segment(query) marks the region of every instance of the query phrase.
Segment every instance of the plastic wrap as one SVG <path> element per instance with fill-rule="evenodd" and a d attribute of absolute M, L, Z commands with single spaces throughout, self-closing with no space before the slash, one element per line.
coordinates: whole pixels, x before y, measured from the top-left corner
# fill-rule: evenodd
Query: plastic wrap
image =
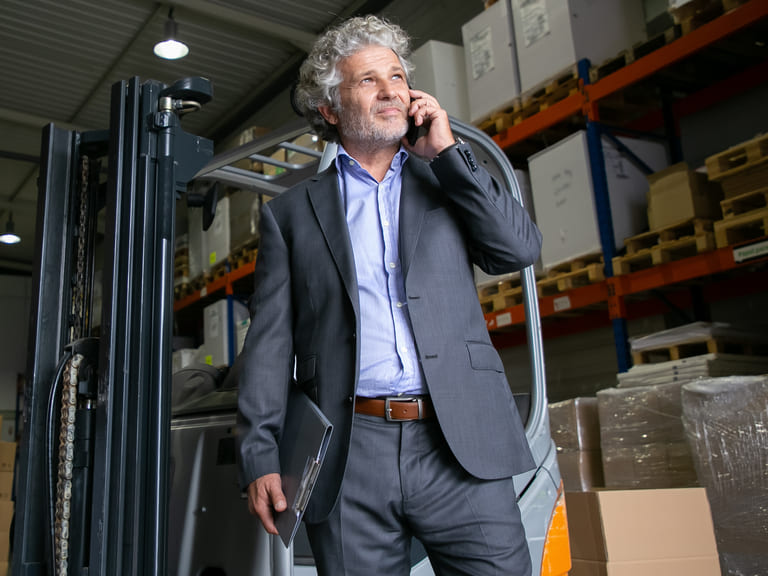
<path fill-rule="evenodd" d="M 682 389 L 683 420 L 687 438 L 692 451 L 699 480 L 706 488 L 712 512 L 723 574 L 731 576 L 748 576 L 768 574 L 768 375 L 705 379 L 684 385 Z"/>
<path fill-rule="evenodd" d="M 756 356 L 737 354 L 725 354 L 709 353 L 696 356 L 655 363 L 634 365 L 629 371 L 617 374 L 617 384 L 618 388 L 674 383 L 682 384 L 693 381 L 699 378 L 718 377 L 736 375 L 756 375 L 768 373 L 768 356 Z"/>
<path fill-rule="evenodd" d="M 768 344 L 768 338 L 765 334 L 736 328 L 727 323 L 697 322 L 639 337 L 630 338 L 631 352 L 640 352 L 689 343 L 698 342 L 704 342 L 708 340 L 725 340 L 729 342 Z"/>
<path fill-rule="evenodd" d="M 681 383 L 619 389 L 614 388 L 599 391 L 597 395 L 601 435 L 601 445 L 605 485 L 612 488 L 639 489 L 685 487 L 698 485 L 696 474 L 682 422 Z"/>
<path fill-rule="evenodd" d="M 549 404 L 549 413 L 552 438 L 559 452 L 565 451 L 590 450 L 600 449 L 600 426 L 598 417 L 597 398 L 593 397 L 582 397 Z"/>
<path fill-rule="evenodd" d="M 557 449 L 557 458 L 566 491 L 584 491 L 603 486 L 602 459 L 600 448 L 600 429 L 598 416 L 597 401 L 596 397 L 582 397 L 549 404 L 549 418 L 552 437 Z"/>

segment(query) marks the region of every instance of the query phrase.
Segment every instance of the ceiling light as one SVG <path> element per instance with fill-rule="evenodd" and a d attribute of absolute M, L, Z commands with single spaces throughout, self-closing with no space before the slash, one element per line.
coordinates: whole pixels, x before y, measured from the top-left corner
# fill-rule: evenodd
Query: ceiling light
<path fill-rule="evenodd" d="M 14 225 L 12 216 L 12 212 L 9 213 L 9 218 L 6 225 L 6 230 L 4 234 L 0 235 L 0 243 L 9 244 L 15 244 L 21 241 L 21 238 L 15 234 L 14 229 Z"/>
<path fill-rule="evenodd" d="M 189 53 L 189 49 L 186 44 L 177 40 L 177 24 L 173 18 L 173 8 L 170 8 L 168 18 L 165 22 L 164 29 L 164 39 L 155 45 L 153 51 L 159 57 L 170 60 L 176 60 L 184 57 Z"/>

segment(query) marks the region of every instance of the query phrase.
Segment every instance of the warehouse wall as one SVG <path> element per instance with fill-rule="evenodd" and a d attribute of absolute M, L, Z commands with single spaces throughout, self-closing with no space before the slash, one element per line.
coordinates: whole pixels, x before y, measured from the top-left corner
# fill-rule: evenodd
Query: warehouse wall
<path fill-rule="evenodd" d="M 3 329 L 0 333 L 0 412 L 3 418 L 2 430 L 0 430 L 0 440 L 9 441 L 13 439 L 15 427 L 16 391 L 18 376 L 25 373 L 26 367 L 27 349 L 31 303 L 31 278 L 16 276 L 0 276 L 0 316 L 3 320 Z"/>

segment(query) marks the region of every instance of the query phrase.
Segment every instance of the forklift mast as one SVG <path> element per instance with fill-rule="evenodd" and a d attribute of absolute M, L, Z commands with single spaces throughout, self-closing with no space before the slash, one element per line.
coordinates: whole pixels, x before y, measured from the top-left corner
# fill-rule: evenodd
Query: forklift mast
<path fill-rule="evenodd" d="M 166 573 L 167 498 L 169 450 L 175 203 L 178 194 L 185 193 L 188 181 L 212 158 L 213 142 L 184 132 L 180 120 L 185 113 L 196 110 L 212 98 L 212 85 L 204 78 L 187 78 L 170 85 L 135 78 L 112 85 L 109 130 L 88 132 L 67 131 L 48 124 L 43 135 L 37 221 L 36 256 L 29 349 L 17 489 L 12 575 L 162 575 Z M 101 289 L 101 313 L 94 308 L 94 293 Z"/>

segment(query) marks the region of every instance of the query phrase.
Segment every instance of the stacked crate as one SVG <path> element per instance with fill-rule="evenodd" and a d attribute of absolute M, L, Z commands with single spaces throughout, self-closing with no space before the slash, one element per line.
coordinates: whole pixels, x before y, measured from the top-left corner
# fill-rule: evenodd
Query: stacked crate
<path fill-rule="evenodd" d="M 681 162 L 648 176 L 647 212 L 649 231 L 624 239 L 625 254 L 612 259 L 614 274 L 620 275 L 713 250 L 715 245 L 712 223 L 720 218 L 720 202 L 722 195 L 719 184 L 709 181 L 706 174 L 691 170 L 687 163 Z"/>
<path fill-rule="evenodd" d="M 763 134 L 711 156 L 705 160 L 710 180 L 717 182 L 722 186 L 724 198 L 721 202 L 723 219 L 715 224 L 715 240 L 719 248 L 761 238 L 768 235 L 768 134 Z"/>

